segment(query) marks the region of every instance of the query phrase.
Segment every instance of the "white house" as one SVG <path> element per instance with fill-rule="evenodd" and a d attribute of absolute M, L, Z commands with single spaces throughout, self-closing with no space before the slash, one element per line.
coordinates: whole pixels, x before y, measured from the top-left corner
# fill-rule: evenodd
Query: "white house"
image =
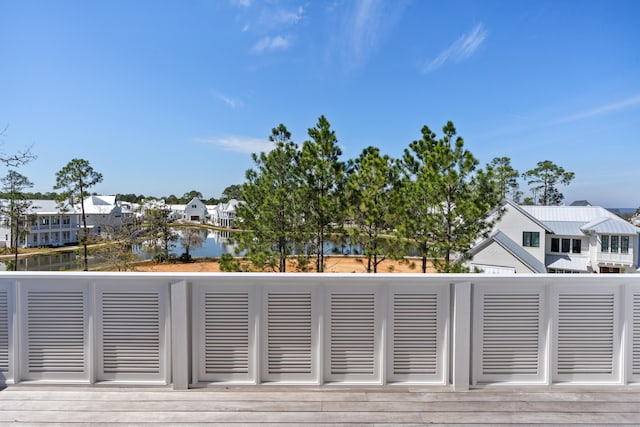
<path fill-rule="evenodd" d="M 203 222 L 207 219 L 208 213 L 207 206 L 198 198 L 193 198 L 190 202 L 184 205 L 184 212 L 182 218 L 184 220 L 194 222 Z"/>
<path fill-rule="evenodd" d="M 503 206 L 503 214 L 488 238 L 478 243 L 471 251 L 472 258 L 464 264 L 471 268 L 494 273 L 638 273 L 638 254 L 640 229 L 607 210 L 597 206 L 520 206 L 510 201 L 506 201 Z"/>
<path fill-rule="evenodd" d="M 27 214 L 29 220 L 24 235 L 20 240 L 19 247 L 62 246 L 68 244 L 73 244 L 78 242 L 78 238 L 77 234 L 80 216 L 78 211 L 74 207 L 68 206 L 62 212 L 56 201 L 50 200 L 30 200 L 31 205 Z M 12 247 L 12 233 L 6 221 L 2 220 L 0 223 L 0 245 L 7 247 Z M 9 202 L 3 199 L 0 203 L 5 204 Z"/>
<path fill-rule="evenodd" d="M 25 231 L 25 235 L 21 240 L 20 247 L 59 246 L 78 243 L 78 231 L 82 226 L 80 205 L 74 206 L 67 205 L 61 208 L 55 200 L 30 200 L 31 205 L 28 211 L 29 223 Z M 97 236 L 114 228 L 121 226 L 123 222 L 132 218 L 133 213 L 130 209 L 121 207 L 114 196 L 107 196 L 91 195 L 84 200 L 85 218 L 90 233 Z M 10 247 L 12 232 L 5 221 L 0 221 L 0 246 Z M 3 205 L 9 201 L 0 201 Z"/>
<path fill-rule="evenodd" d="M 236 199 L 231 199 L 226 203 L 222 203 L 209 207 L 210 221 L 212 224 L 218 227 L 233 228 L 236 220 L 235 215 L 236 208 L 239 203 Z"/>
<path fill-rule="evenodd" d="M 84 199 L 84 209 L 87 226 L 96 235 L 100 235 L 104 232 L 121 226 L 123 221 L 123 211 L 116 199 L 116 196 L 107 196 L 93 195 Z M 76 205 L 76 212 L 81 213 L 81 207 Z"/>

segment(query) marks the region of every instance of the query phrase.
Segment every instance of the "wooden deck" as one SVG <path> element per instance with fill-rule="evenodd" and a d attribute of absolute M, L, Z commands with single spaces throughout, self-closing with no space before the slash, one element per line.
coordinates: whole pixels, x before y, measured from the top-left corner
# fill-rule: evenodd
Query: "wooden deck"
<path fill-rule="evenodd" d="M 18 423 L 56 425 L 138 425 L 142 424 L 165 425 L 345 425 L 349 426 L 446 425 L 572 424 L 577 425 L 640 425 L 640 389 L 631 387 L 600 387 L 596 388 L 554 387 L 515 389 L 495 387 L 456 393 L 447 388 L 392 386 L 341 387 L 337 386 L 308 387 L 300 386 L 215 387 L 176 391 L 167 388 L 117 387 L 59 387 L 19 385 L 0 390 L 0 425 Z"/>

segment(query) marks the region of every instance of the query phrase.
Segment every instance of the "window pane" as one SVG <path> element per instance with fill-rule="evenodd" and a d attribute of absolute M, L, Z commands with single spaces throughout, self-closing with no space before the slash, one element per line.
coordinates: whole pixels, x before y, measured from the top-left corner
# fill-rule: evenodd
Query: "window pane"
<path fill-rule="evenodd" d="M 577 254 L 581 253 L 581 240 L 579 239 L 573 239 L 572 242 L 572 253 L 577 253 Z"/>
<path fill-rule="evenodd" d="M 611 236 L 611 241 L 610 239 L 611 245 L 611 251 L 612 253 L 616 253 L 618 252 L 618 248 L 619 236 Z"/>
<path fill-rule="evenodd" d="M 532 235 L 532 246 L 535 247 L 539 247 L 540 243 L 539 241 L 540 239 L 539 232 L 533 232 Z"/>
<path fill-rule="evenodd" d="M 629 237 L 627 236 L 621 236 L 621 253 L 627 254 L 628 252 L 629 254 Z"/>
<path fill-rule="evenodd" d="M 552 238 L 551 243 L 551 251 L 554 252 L 560 252 L 560 240 L 557 238 Z"/>
<path fill-rule="evenodd" d="M 601 251 L 604 252 L 609 252 L 609 236 L 607 235 L 602 235 L 601 238 Z"/>
<path fill-rule="evenodd" d="M 567 253 L 570 251 L 570 244 L 571 240 L 569 239 L 562 239 L 562 252 Z"/>
<path fill-rule="evenodd" d="M 523 232 L 523 246 L 525 247 L 529 247 L 531 242 L 531 236 L 529 232 Z"/>

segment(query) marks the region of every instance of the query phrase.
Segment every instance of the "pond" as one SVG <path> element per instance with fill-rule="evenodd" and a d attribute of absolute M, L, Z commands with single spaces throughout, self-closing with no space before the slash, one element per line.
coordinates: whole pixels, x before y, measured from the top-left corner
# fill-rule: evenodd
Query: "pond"
<path fill-rule="evenodd" d="M 18 264 L 18 271 L 70 271 L 82 269 L 82 261 L 81 252 L 76 249 L 68 251 L 62 251 L 50 254 L 36 255 L 20 258 Z M 199 247 L 190 249 L 191 256 L 195 258 L 204 258 L 219 257 L 228 253 L 236 255 L 236 246 L 231 240 L 234 232 L 215 230 L 202 230 L 203 244 Z M 338 242 L 334 241 L 325 243 L 325 254 L 361 254 L 360 245 L 347 242 Z M 141 245 L 132 251 L 142 259 L 148 260 L 152 259 L 156 252 L 150 245 Z M 185 250 L 183 245 L 178 240 L 169 251 L 176 256 L 180 256 Z M 98 257 L 92 256 L 89 260 L 90 269 L 98 267 L 105 262 Z M 0 262 L 0 271 L 6 270 L 9 259 Z M 182 229 L 177 229 L 178 235 L 182 233 Z"/>

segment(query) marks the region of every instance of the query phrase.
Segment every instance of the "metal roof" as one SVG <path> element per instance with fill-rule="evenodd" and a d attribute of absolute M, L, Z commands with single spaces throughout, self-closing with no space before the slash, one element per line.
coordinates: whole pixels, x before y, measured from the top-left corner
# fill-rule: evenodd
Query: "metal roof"
<path fill-rule="evenodd" d="M 545 261 L 548 268 L 567 270 L 574 271 L 584 272 L 588 272 L 588 268 L 589 262 L 588 257 L 582 257 L 570 256 L 566 254 L 561 254 L 557 255 L 545 255 Z"/>
<path fill-rule="evenodd" d="M 542 222 L 556 235 L 573 236 L 583 236 L 584 234 L 583 230 L 580 228 L 585 224 L 582 222 L 558 221 L 546 221 Z"/>
<path fill-rule="evenodd" d="M 599 234 L 609 234 L 632 235 L 640 233 L 640 228 L 633 225 L 622 220 L 617 220 L 610 218 L 601 218 L 585 224 L 581 228 L 585 231 L 593 231 Z"/>

